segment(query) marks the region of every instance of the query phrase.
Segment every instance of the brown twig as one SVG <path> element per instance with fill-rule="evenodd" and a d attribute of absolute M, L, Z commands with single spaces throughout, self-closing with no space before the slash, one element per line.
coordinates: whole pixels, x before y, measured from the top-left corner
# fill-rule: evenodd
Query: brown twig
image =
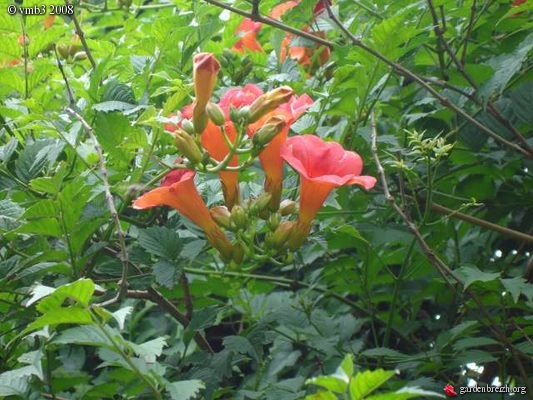
<path fill-rule="evenodd" d="M 475 293 L 469 287 L 465 288 L 464 282 L 453 272 L 447 264 L 443 262 L 429 246 L 416 226 L 409 217 L 396 202 L 390 191 L 384 168 L 379 158 L 377 146 L 377 127 L 374 112 L 371 113 L 371 149 L 374 159 L 382 184 L 385 196 L 388 202 L 399 215 L 416 239 L 419 245 L 429 262 L 434 266 L 444 279 L 447 285 L 455 291 L 458 289 L 447 279 L 449 278 L 464 288 L 465 293 L 470 297 L 487 320 L 488 326 L 497 338 L 507 347 L 517 354 L 530 360 L 533 358 L 513 345 L 502 330 L 497 322 L 489 312 Z M 519 357 L 517 357 L 518 362 L 521 362 Z"/>
<path fill-rule="evenodd" d="M 506 236 L 511 237 L 529 242 L 533 242 L 533 236 L 529 235 L 525 233 L 507 228 L 500 225 L 495 224 L 482 219 L 477 218 L 443 206 L 435 203 L 431 203 L 431 209 L 438 212 L 442 213 L 454 218 L 468 222 L 473 224 L 493 231 L 498 232 Z"/>
<path fill-rule="evenodd" d="M 282 30 L 304 38 L 323 45 L 333 48 L 334 44 L 327 40 L 319 37 L 307 32 L 294 28 L 279 21 L 268 17 L 263 16 L 259 15 L 261 14 L 255 15 L 251 12 L 247 12 L 226 4 L 217 0 L 204 0 L 206 2 L 240 15 L 251 19 L 255 21 L 264 23 L 271 26 L 278 28 Z"/>
<path fill-rule="evenodd" d="M 431 2 L 431 0 L 428 0 L 430 12 L 432 18 L 433 24 L 433 28 L 435 35 L 437 38 L 436 50 L 443 79 L 448 81 L 449 77 L 446 70 L 446 63 L 444 59 L 444 51 L 442 42 L 439 39 L 442 35 L 438 18 L 436 11 Z"/>
<path fill-rule="evenodd" d="M 81 42 L 85 52 L 86 53 L 89 60 L 94 71 L 95 68 L 96 70 L 96 63 L 93 57 L 85 38 L 85 36 L 80 24 L 76 16 L 76 14 L 75 9 L 71 16 L 75 26 L 76 33 L 80 39 Z M 74 7 L 73 6 L 70 0 L 64 0 L 66 5 Z"/>
<path fill-rule="evenodd" d="M 185 328 L 189 325 L 190 321 L 187 317 L 180 312 L 172 303 L 153 288 L 149 288 L 147 291 L 149 295 L 150 300 L 159 305 L 163 310 L 167 312 L 173 317 Z M 209 343 L 205 337 L 198 331 L 194 333 L 194 339 L 199 348 L 212 354 L 214 354 L 214 351 Z"/>
<path fill-rule="evenodd" d="M 476 0 L 472 0 L 472 5 L 470 9 L 470 16 L 466 34 L 464 40 L 464 44 L 461 57 L 460 60 L 461 60 L 461 64 L 464 65 L 466 61 L 467 51 L 468 45 L 471 35 L 474 23 L 475 23 L 476 7 Z"/>
<path fill-rule="evenodd" d="M 69 100 L 69 106 L 73 106 L 75 103 L 75 101 L 73 93 L 68 80 L 65 73 L 61 62 L 58 54 L 56 45 L 54 45 L 53 48 L 56 56 L 57 62 L 58 67 L 65 83 Z"/>
<path fill-rule="evenodd" d="M 501 143 L 517 151 L 530 158 L 533 158 L 533 154 L 514 143 L 507 140 L 499 135 L 491 129 L 482 124 L 448 99 L 443 96 L 432 87 L 420 76 L 399 64 L 389 59 L 379 52 L 366 45 L 358 38 L 348 31 L 334 14 L 327 2 L 325 4 L 330 18 L 335 23 L 354 45 L 364 50 L 393 68 L 396 72 L 403 76 L 411 79 L 416 82 L 438 100 L 445 106 L 464 118 L 469 122 L 486 133 L 496 141 Z"/>
<path fill-rule="evenodd" d="M 466 70 L 463 64 L 458 58 L 455 52 L 451 47 L 445 37 L 438 21 L 436 11 L 432 0 L 427 0 L 428 5 L 433 19 L 435 33 L 438 41 L 437 43 L 442 45 L 461 75 L 467 80 L 471 87 L 477 90 L 478 88 L 477 84 Z M 488 104 L 487 109 L 491 115 L 492 115 L 509 130 L 524 147 L 529 154 L 533 156 L 533 146 L 532 148 L 517 128 L 495 108 L 493 104 Z"/>
<path fill-rule="evenodd" d="M 192 296 L 190 290 L 188 279 L 185 273 L 183 271 L 180 278 L 180 283 L 182 287 L 184 300 L 186 311 L 186 317 L 190 320 L 192 317 L 193 311 L 193 307 Z"/>
<path fill-rule="evenodd" d="M 114 223 L 121 251 L 122 271 L 121 281 L 119 283 L 119 290 L 115 296 L 111 299 L 99 304 L 99 306 L 104 306 L 112 304 L 120 300 L 127 290 L 127 281 L 129 266 L 129 259 L 126 247 L 125 239 L 125 235 L 122 229 L 118 213 L 116 208 L 108 179 L 108 173 L 102 149 L 91 126 L 87 122 L 80 114 L 68 106 L 65 110 L 72 116 L 80 122 L 92 141 L 98 157 L 102 183 L 103 183 L 106 200 L 107 205 Z"/>

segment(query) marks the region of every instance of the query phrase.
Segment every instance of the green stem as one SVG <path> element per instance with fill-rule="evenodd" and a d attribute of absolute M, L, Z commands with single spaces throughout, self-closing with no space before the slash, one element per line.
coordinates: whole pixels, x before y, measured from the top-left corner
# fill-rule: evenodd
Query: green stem
<path fill-rule="evenodd" d="M 163 400 L 161 394 L 153 382 L 148 377 L 143 374 L 124 352 L 120 346 L 116 341 L 112 335 L 108 332 L 106 328 L 99 320 L 98 316 L 93 309 L 89 309 L 97 326 L 106 337 L 112 344 L 116 351 L 128 365 L 134 373 L 135 373 L 146 383 L 153 393 L 156 400 Z"/>
<path fill-rule="evenodd" d="M 389 315 L 383 340 L 383 347 L 389 347 L 389 343 L 390 337 L 391 332 L 394 321 L 394 317 L 396 313 L 396 307 L 398 300 L 400 288 L 403 282 L 403 274 L 409 261 L 416 242 L 416 240 L 412 237 L 411 243 L 405 256 L 399 272 L 395 279 L 393 291 L 392 298 L 390 305 Z"/>

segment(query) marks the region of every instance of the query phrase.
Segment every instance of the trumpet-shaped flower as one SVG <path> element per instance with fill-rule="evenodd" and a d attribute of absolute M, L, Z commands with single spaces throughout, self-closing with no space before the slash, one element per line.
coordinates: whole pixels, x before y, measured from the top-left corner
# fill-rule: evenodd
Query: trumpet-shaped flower
<path fill-rule="evenodd" d="M 221 127 L 216 126 L 210 119 L 201 135 L 201 142 L 204 149 L 207 150 L 211 157 L 220 162 L 227 156 L 230 151 L 222 132 Z M 220 171 L 219 175 L 222 185 L 224 198 L 226 205 L 230 211 L 234 204 L 239 204 L 240 200 L 238 177 L 238 171 Z M 236 136 L 236 131 L 234 126 L 228 119 L 223 127 L 226 135 L 230 142 L 234 143 Z M 182 118 L 188 119 L 192 117 L 192 105 L 188 105 L 181 110 Z M 230 160 L 228 166 L 238 166 L 238 156 L 234 155 Z"/>
<path fill-rule="evenodd" d="M 299 247 L 304 241 L 310 229 L 312 221 L 333 188 L 341 186 L 357 184 L 368 190 L 374 187 L 376 180 L 373 176 L 361 176 L 363 165 L 361 157 L 355 152 L 344 150 L 341 145 L 335 142 L 326 142 L 316 136 L 310 135 L 290 137 L 281 148 L 281 157 L 300 174 L 301 179 L 300 190 L 300 202 L 298 222 L 293 235 L 290 240 L 290 247 L 294 249 Z"/>
<path fill-rule="evenodd" d="M 253 124 L 249 125 L 249 135 L 253 137 L 256 131 L 269 119 L 275 116 L 285 120 L 285 128 L 275 137 L 270 142 L 260 154 L 259 158 L 265 174 L 265 191 L 271 193 L 272 197 L 270 204 L 272 210 L 278 209 L 280 203 L 282 186 L 283 173 L 283 161 L 280 154 L 283 145 L 287 139 L 288 133 L 291 126 L 314 102 L 306 93 L 300 97 L 294 96 L 286 103 L 282 105 Z"/>
<path fill-rule="evenodd" d="M 287 56 L 295 60 L 301 65 L 307 68 L 313 67 L 317 65 L 323 65 L 329 60 L 330 54 L 330 48 L 316 44 L 310 47 L 300 46 L 291 46 L 293 36 L 287 33 L 281 45 L 280 58 L 282 63 L 287 57 Z M 246 18 L 241 23 L 236 31 L 240 38 L 232 48 L 239 52 L 243 52 L 245 48 L 251 51 L 264 51 L 261 45 L 257 40 L 256 35 L 261 27 L 261 23 L 252 21 L 251 19 Z M 290 0 L 274 6 L 270 14 L 270 18 L 278 20 L 287 12 L 299 4 L 301 0 Z M 313 10 L 314 18 L 318 17 L 326 9 L 326 4 L 331 5 L 331 0 L 318 0 Z M 312 32 L 315 35 L 324 38 L 324 33 L 320 31 Z M 307 27 L 303 30 L 310 31 Z"/>
<path fill-rule="evenodd" d="M 163 179 L 160 187 L 150 191 L 141 196 L 134 201 L 133 207 L 137 209 L 146 209 L 163 205 L 171 207 L 200 227 L 206 233 L 206 237 L 209 243 L 218 250 L 224 259 L 231 259 L 232 246 L 228 238 L 220 229 L 213 219 L 203 200 L 199 194 L 194 183 L 195 171 L 182 169 L 172 171 Z"/>
<path fill-rule="evenodd" d="M 239 52 L 244 52 L 244 49 L 248 49 L 252 51 L 256 51 L 260 52 L 264 50 L 261 45 L 258 41 L 256 37 L 257 32 L 260 30 L 262 24 L 260 22 L 256 22 L 246 17 L 241 23 L 237 29 L 236 33 L 240 38 L 233 47 L 233 49 Z"/>
<path fill-rule="evenodd" d="M 227 119 L 229 119 L 229 113 L 231 107 L 238 109 L 244 106 L 248 106 L 252 104 L 257 98 L 263 94 L 263 91 L 257 86 L 253 84 L 247 84 L 242 88 L 232 88 L 226 91 L 220 98 L 219 105 L 225 113 Z"/>

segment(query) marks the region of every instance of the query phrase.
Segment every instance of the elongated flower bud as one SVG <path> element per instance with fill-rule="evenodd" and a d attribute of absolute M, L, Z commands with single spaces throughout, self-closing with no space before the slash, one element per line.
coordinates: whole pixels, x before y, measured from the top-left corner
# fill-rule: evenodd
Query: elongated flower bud
<path fill-rule="evenodd" d="M 230 222 L 231 214 L 227 208 L 228 207 L 222 206 L 218 206 L 211 208 L 210 211 L 211 216 L 216 223 L 220 226 L 224 228 L 229 229 L 230 227 Z"/>
<path fill-rule="evenodd" d="M 250 106 L 249 122 L 251 123 L 256 121 L 263 116 L 269 112 L 274 110 L 280 105 L 285 103 L 289 101 L 292 96 L 294 92 L 291 87 L 285 86 L 281 86 L 262 95 L 257 98 Z"/>
<path fill-rule="evenodd" d="M 195 164 L 199 163 L 202 159 L 202 153 L 198 145 L 192 137 L 184 129 L 178 128 L 172 133 L 175 139 L 176 145 L 181 154 L 183 154 L 190 161 Z"/>
<path fill-rule="evenodd" d="M 246 228 L 247 224 L 247 218 L 246 213 L 243 207 L 239 205 L 235 205 L 232 209 L 231 214 L 231 221 L 236 228 L 238 229 L 242 229 Z"/>
<path fill-rule="evenodd" d="M 281 249 L 286 245 L 292 234 L 296 223 L 295 221 L 285 221 L 280 224 L 275 231 L 272 236 L 272 244 L 273 248 Z"/>
<path fill-rule="evenodd" d="M 281 216 L 286 216 L 291 214 L 295 212 L 296 210 L 296 203 L 292 200 L 288 199 L 281 201 L 279 210 L 281 214 Z"/>
<path fill-rule="evenodd" d="M 265 146 L 269 143 L 285 128 L 286 124 L 285 120 L 281 117 L 277 116 L 274 116 L 267 121 L 253 136 L 253 141 L 254 145 L 259 146 Z"/>
<path fill-rule="evenodd" d="M 272 198 L 271 194 L 267 192 L 263 192 L 252 204 L 252 208 L 253 212 L 259 213 L 265 210 L 268 206 Z"/>
<path fill-rule="evenodd" d="M 225 116 L 223 111 L 218 104 L 213 103 L 209 102 L 206 107 L 206 112 L 209 118 L 218 126 L 224 126 L 224 125 L 226 121 Z"/>
<path fill-rule="evenodd" d="M 203 113 L 211 97 L 216 81 L 217 74 L 220 69 L 220 64 L 212 53 L 199 53 L 194 57 L 193 62 L 194 66 L 193 67 L 194 89 L 196 98 L 196 105 L 195 110 L 199 114 Z"/>

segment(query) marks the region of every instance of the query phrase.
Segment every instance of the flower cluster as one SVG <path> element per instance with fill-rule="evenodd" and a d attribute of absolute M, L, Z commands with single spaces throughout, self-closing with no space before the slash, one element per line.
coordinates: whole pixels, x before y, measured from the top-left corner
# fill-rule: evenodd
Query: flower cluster
<path fill-rule="evenodd" d="M 310 69 L 314 67 L 326 64 L 330 56 L 330 49 L 325 46 L 314 44 L 311 46 L 290 46 L 294 38 L 291 34 L 287 33 L 282 41 L 280 51 L 280 61 L 282 62 L 288 57 L 293 59 L 305 68 Z M 263 25 L 259 22 L 256 22 L 246 17 L 235 31 L 239 38 L 233 49 L 239 52 L 244 52 L 245 50 L 261 52 L 263 48 L 257 39 L 257 34 Z M 309 32 L 318 37 L 325 38 L 324 31 L 310 29 L 313 24 L 326 10 L 326 5 L 331 5 L 331 0 L 318 0 L 313 10 L 314 20 L 308 26 L 304 28 L 304 31 Z M 298 5 L 301 0 L 290 0 L 277 5 L 273 8 L 269 15 L 272 19 L 279 20 L 285 13 Z"/>
<path fill-rule="evenodd" d="M 187 160 L 164 178 L 160 187 L 146 193 L 133 202 L 134 208 L 143 209 L 165 205 L 173 208 L 203 229 L 210 244 L 218 250 L 223 260 L 239 264 L 245 259 L 271 259 L 298 248 L 305 242 L 315 216 L 332 189 L 339 186 L 357 184 L 368 190 L 375 185 L 376 178 L 360 175 L 364 164 L 357 153 L 344 150 L 338 143 L 324 141 L 313 135 L 288 137 L 290 126 L 314 103 L 308 95 L 296 96 L 290 87 L 283 86 L 264 93 L 259 87 L 251 84 L 227 90 L 217 104 L 210 101 L 220 66 L 213 54 L 201 53 L 194 57 L 194 77 L 195 101 L 182 109 L 178 124 L 166 124 L 165 129 L 173 134 L 179 152 Z M 225 205 L 208 209 L 194 183 L 195 172 L 217 172 L 221 181 Z M 259 198 L 243 200 L 239 188 L 239 171 L 249 166 L 258 157 L 264 172 L 264 192 Z M 296 210 L 296 203 L 291 200 L 282 200 L 283 168 L 284 161 L 300 174 L 300 196 L 298 217 L 293 220 L 288 219 Z"/>

